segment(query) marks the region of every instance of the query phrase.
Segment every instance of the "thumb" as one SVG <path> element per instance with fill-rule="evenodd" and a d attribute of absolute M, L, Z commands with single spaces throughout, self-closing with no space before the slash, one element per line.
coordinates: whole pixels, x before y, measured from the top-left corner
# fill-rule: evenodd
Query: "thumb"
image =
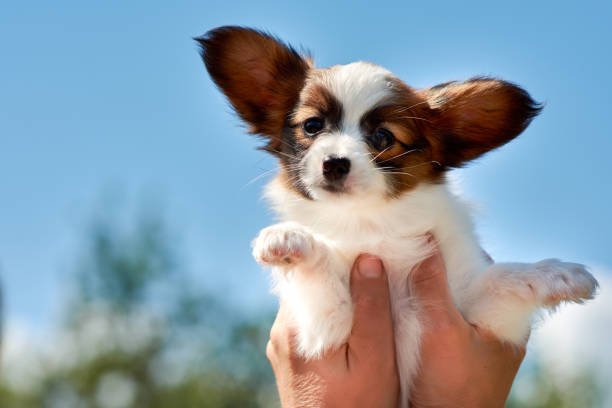
<path fill-rule="evenodd" d="M 445 263 L 436 244 L 434 251 L 431 256 L 419 264 L 412 272 L 409 281 L 409 291 L 416 299 L 426 319 L 434 324 L 439 323 L 443 324 L 454 321 L 461 317 L 453 302 L 448 284 Z"/>
<path fill-rule="evenodd" d="M 352 331 L 348 342 L 350 347 L 361 359 L 370 358 L 386 358 L 389 354 L 393 359 L 394 347 L 394 340 L 388 281 L 382 263 L 379 258 L 369 255 L 362 255 L 357 258 L 351 274 L 351 290 L 354 307 L 354 318 Z"/>

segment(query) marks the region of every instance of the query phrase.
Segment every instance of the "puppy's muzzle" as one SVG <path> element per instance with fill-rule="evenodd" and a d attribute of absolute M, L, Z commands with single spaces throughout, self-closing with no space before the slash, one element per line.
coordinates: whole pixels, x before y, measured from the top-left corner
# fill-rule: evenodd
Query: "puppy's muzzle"
<path fill-rule="evenodd" d="M 323 161 L 322 168 L 322 172 L 326 182 L 329 186 L 337 188 L 341 187 L 348 174 L 350 171 L 351 163 L 349 159 L 345 158 L 332 157 L 327 158 Z"/>

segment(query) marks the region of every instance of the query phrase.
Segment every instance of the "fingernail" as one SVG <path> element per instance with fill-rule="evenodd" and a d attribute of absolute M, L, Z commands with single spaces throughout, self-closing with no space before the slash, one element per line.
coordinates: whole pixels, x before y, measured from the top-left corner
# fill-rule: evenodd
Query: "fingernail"
<path fill-rule="evenodd" d="M 360 273 L 363 277 L 371 279 L 380 277 L 382 273 L 382 265 L 379 259 L 373 256 L 369 255 L 364 255 L 359 261 L 358 269 Z"/>

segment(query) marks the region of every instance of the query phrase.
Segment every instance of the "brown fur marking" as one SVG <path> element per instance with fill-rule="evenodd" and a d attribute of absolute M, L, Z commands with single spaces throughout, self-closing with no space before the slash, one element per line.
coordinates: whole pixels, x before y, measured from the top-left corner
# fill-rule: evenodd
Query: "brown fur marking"
<path fill-rule="evenodd" d="M 506 143 L 520 134 L 540 111 L 541 107 L 520 87 L 505 81 L 479 77 L 463 82 L 453 82 L 423 90 L 419 93 L 428 100 L 431 109 L 428 115 L 432 123 L 426 134 L 436 154 L 435 159 L 447 166 L 456 167 Z"/>
<path fill-rule="evenodd" d="M 281 133 L 288 115 L 296 104 L 308 72 L 311 67 L 309 61 L 303 58 L 292 48 L 267 34 L 247 28 L 227 26 L 214 29 L 196 40 L 200 44 L 202 58 L 212 78 L 225 94 L 240 117 L 251 126 L 249 132 L 263 135 L 269 139 L 266 150 L 279 150 Z"/>

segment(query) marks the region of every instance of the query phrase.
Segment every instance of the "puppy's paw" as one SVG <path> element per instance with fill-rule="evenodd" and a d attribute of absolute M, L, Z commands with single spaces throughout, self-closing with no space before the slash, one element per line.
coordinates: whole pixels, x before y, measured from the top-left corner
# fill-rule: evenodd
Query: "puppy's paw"
<path fill-rule="evenodd" d="M 263 229 L 253 243 L 253 257 L 263 266 L 282 266 L 287 267 L 292 266 L 305 260 L 313 253 L 315 243 L 313 235 L 303 227 L 295 223 L 281 223 Z"/>
<path fill-rule="evenodd" d="M 569 301 L 579 303 L 593 298 L 598 287 L 598 282 L 587 270 L 585 266 L 580 264 L 565 262 L 555 259 L 547 259 L 534 264 L 536 273 L 534 277 L 535 279 L 530 282 L 530 288 L 536 292 L 536 294 L 542 303 L 547 306 L 554 306 L 564 301 Z"/>

